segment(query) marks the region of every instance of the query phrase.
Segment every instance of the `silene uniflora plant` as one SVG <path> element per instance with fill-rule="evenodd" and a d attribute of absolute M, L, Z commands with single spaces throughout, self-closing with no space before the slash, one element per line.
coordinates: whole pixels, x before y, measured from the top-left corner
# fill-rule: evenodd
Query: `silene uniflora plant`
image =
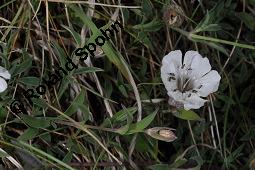
<path fill-rule="evenodd" d="M 211 70 L 211 66 L 207 57 L 203 57 L 196 51 L 187 51 L 183 57 L 181 50 L 172 51 L 163 57 L 161 69 L 161 77 L 167 91 L 169 98 L 168 104 L 178 109 L 183 109 L 187 110 L 194 109 L 198 109 L 204 105 L 207 100 L 205 98 L 210 94 L 218 90 L 219 84 L 221 78 L 218 72 L 214 70 Z M 177 139 L 177 138 L 173 132 L 174 129 L 165 127 L 155 127 L 144 131 L 149 135 L 159 140 L 167 142 L 171 142 Z"/>
<path fill-rule="evenodd" d="M 194 109 L 198 109 L 203 106 L 206 101 L 205 99 L 209 94 L 218 91 L 219 83 L 221 78 L 218 72 L 214 70 L 211 70 L 211 66 L 209 62 L 208 58 L 204 57 L 204 58 L 196 51 L 187 51 L 182 59 L 182 53 L 179 49 L 174 51 L 172 51 L 163 58 L 162 62 L 161 73 L 161 77 L 167 91 L 169 98 L 169 104 L 178 108 L 183 108 L 186 110 Z"/>

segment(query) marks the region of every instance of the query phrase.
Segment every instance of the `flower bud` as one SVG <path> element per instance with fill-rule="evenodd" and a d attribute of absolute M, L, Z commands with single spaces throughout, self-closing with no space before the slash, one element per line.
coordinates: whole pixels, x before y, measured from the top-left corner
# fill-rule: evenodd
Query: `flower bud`
<path fill-rule="evenodd" d="M 172 130 L 174 130 L 174 129 L 166 127 L 155 127 L 153 128 L 147 129 L 145 132 L 145 133 L 154 138 L 160 140 L 167 142 L 171 142 L 175 140 L 176 139 L 177 139 L 176 135 L 174 134 Z"/>

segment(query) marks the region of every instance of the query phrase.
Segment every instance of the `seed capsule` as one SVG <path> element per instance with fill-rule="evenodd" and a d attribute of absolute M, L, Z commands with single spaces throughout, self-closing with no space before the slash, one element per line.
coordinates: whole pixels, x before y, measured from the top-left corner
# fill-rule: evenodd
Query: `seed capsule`
<path fill-rule="evenodd" d="M 183 13 L 184 15 L 183 9 L 182 11 L 181 7 L 176 4 L 170 4 L 172 5 L 168 6 L 163 15 L 163 19 L 165 23 L 169 26 L 172 26 L 177 27 L 181 26 L 184 20 Z"/>

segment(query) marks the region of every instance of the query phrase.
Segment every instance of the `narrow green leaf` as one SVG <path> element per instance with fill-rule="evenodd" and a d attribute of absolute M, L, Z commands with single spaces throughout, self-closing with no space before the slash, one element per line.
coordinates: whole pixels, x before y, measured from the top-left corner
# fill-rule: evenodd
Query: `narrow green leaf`
<path fill-rule="evenodd" d="M 139 32 L 138 33 L 136 37 L 135 37 L 137 42 L 139 42 L 146 46 L 148 48 L 153 49 L 152 43 L 150 39 L 145 32 L 141 31 Z"/>
<path fill-rule="evenodd" d="M 39 131 L 39 129 L 33 128 L 27 128 L 29 129 L 25 130 L 26 131 L 17 138 L 19 140 L 23 140 L 24 141 L 32 139 L 38 135 Z"/>
<path fill-rule="evenodd" d="M 188 160 L 184 158 L 180 158 L 176 160 L 175 159 L 174 163 L 173 163 L 170 165 L 174 168 L 177 168 L 185 164 Z"/>
<path fill-rule="evenodd" d="M 243 21 L 246 26 L 251 30 L 254 30 L 255 28 L 255 17 L 254 17 L 250 14 L 242 12 L 241 12 L 237 14 L 238 18 Z"/>
<path fill-rule="evenodd" d="M 7 109 L 2 106 L 0 108 L 0 120 L 6 118 L 6 117 L 8 114 L 8 113 Z"/>
<path fill-rule="evenodd" d="M 50 160 L 55 162 L 69 170 L 76 170 L 65 163 L 56 158 L 41 150 L 31 145 L 21 141 L 17 141 L 17 142 L 28 149 L 30 149 L 38 154 L 39 154 L 45 157 Z"/>
<path fill-rule="evenodd" d="M 127 116 L 128 112 L 127 114 L 128 111 L 131 116 L 132 115 L 137 111 L 137 107 L 129 107 L 131 108 L 126 108 L 119 111 L 120 112 L 115 113 L 111 119 L 112 122 L 123 122 L 126 118 L 127 120 Z"/>
<path fill-rule="evenodd" d="M 129 129 L 127 133 L 127 134 L 131 134 L 139 132 L 142 132 L 145 128 L 149 126 L 150 124 L 154 119 L 154 118 L 156 115 L 158 111 L 158 109 L 156 110 L 151 114 L 146 117 L 140 121 L 136 123 L 130 125 Z"/>
<path fill-rule="evenodd" d="M 148 167 L 147 168 L 151 170 L 171 170 L 172 168 L 170 165 L 166 164 L 154 164 L 156 165 L 152 165 Z"/>
<path fill-rule="evenodd" d="M 24 54 L 26 56 L 27 56 L 23 62 L 21 64 L 17 65 L 17 66 L 12 74 L 13 77 L 16 75 L 21 73 L 29 69 L 30 67 L 31 69 L 32 64 L 32 60 L 29 56 Z"/>
<path fill-rule="evenodd" d="M 161 30 L 162 24 L 163 23 L 156 18 L 153 19 L 153 20 L 148 23 L 143 24 L 139 24 L 132 27 L 135 29 L 136 29 L 144 31 L 158 31 L 160 28 Z"/>
<path fill-rule="evenodd" d="M 84 115 L 83 114 L 84 120 L 88 120 L 90 113 L 87 106 L 85 102 L 85 94 L 84 90 L 82 90 L 79 95 L 78 94 L 72 103 L 65 112 L 66 115 L 70 116 L 74 113 L 79 109 L 81 110 Z"/>
<path fill-rule="evenodd" d="M 154 9 L 155 9 L 153 6 L 152 2 L 149 0 L 143 0 L 142 2 L 141 0 L 141 4 L 142 10 L 144 15 L 146 15 L 146 17 L 150 18 L 153 14 L 154 13 Z"/>
<path fill-rule="evenodd" d="M 149 124 L 153 121 L 155 116 L 158 111 L 158 109 L 156 109 L 153 113 L 149 115 L 140 121 L 136 123 L 130 124 L 128 130 L 127 129 L 127 125 L 124 126 L 120 128 L 116 131 L 117 133 L 129 135 L 134 133 L 143 132 L 144 129 L 149 126 Z M 126 133 L 125 131 L 126 129 Z"/>
<path fill-rule="evenodd" d="M 65 51 L 57 42 L 53 41 L 51 43 L 54 50 L 59 59 L 60 65 L 61 67 L 65 68 L 65 65 L 67 61 L 68 56 Z"/>
<path fill-rule="evenodd" d="M 26 85 L 34 86 L 38 86 L 40 82 L 40 79 L 37 77 L 23 77 L 19 79 L 20 82 Z"/>
<path fill-rule="evenodd" d="M 65 163 L 70 163 L 72 159 L 73 154 L 70 150 L 65 156 L 62 161 Z"/>
<path fill-rule="evenodd" d="M 70 116 L 77 111 L 77 110 L 79 106 L 79 104 L 81 104 L 84 100 L 84 91 L 81 91 L 79 95 L 77 96 L 76 97 L 72 103 L 65 112 L 66 115 Z"/>
<path fill-rule="evenodd" d="M 61 25 L 62 27 L 66 29 L 66 30 L 70 32 L 74 39 L 77 44 L 80 44 L 81 42 L 80 34 L 75 31 L 71 28 L 68 27 L 64 25 Z"/>
<path fill-rule="evenodd" d="M 122 135 L 124 135 L 128 132 L 129 128 L 129 124 L 125 124 L 127 125 L 121 127 L 118 129 L 117 129 L 116 133 L 118 133 Z"/>
<path fill-rule="evenodd" d="M 45 128 L 50 126 L 51 125 L 51 121 L 50 121 L 43 117 L 34 117 L 26 115 L 21 115 L 22 120 L 27 124 L 32 127 L 37 128 Z"/>
<path fill-rule="evenodd" d="M 72 73 L 75 74 L 81 74 L 92 73 L 101 71 L 105 71 L 104 70 L 99 68 L 93 67 L 82 67 L 77 69 Z"/>
<path fill-rule="evenodd" d="M 199 121 L 204 120 L 198 116 L 199 115 L 194 112 L 190 110 L 180 109 L 179 108 L 178 112 L 173 113 L 173 115 L 181 119 L 188 120 L 197 120 Z"/>

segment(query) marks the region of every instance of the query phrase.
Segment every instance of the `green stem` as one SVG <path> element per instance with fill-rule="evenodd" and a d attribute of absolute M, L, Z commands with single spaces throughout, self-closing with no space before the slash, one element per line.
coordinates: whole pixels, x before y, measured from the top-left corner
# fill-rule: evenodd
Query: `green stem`
<path fill-rule="evenodd" d="M 104 131 L 116 133 L 117 129 L 108 128 L 102 127 L 98 126 L 100 127 L 96 126 L 83 124 L 82 126 L 89 129 L 101 130 Z M 70 122 L 58 120 L 54 122 L 57 123 L 65 125 L 72 126 L 78 128 L 79 128 L 78 126 Z"/>
<path fill-rule="evenodd" d="M 226 40 L 218 39 L 216 38 L 203 36 L 194 34 L 190 33 L 192 34 L 189 34 L 189 38 L 193 39 L 202 40 L 214 42 L 219 43 L 231 45 L 238 47 L 244 48 L 251 49 L 255 50 L 255 46 L 244 44 L 239 43 L 235 42 L 228 41 Z"/>

